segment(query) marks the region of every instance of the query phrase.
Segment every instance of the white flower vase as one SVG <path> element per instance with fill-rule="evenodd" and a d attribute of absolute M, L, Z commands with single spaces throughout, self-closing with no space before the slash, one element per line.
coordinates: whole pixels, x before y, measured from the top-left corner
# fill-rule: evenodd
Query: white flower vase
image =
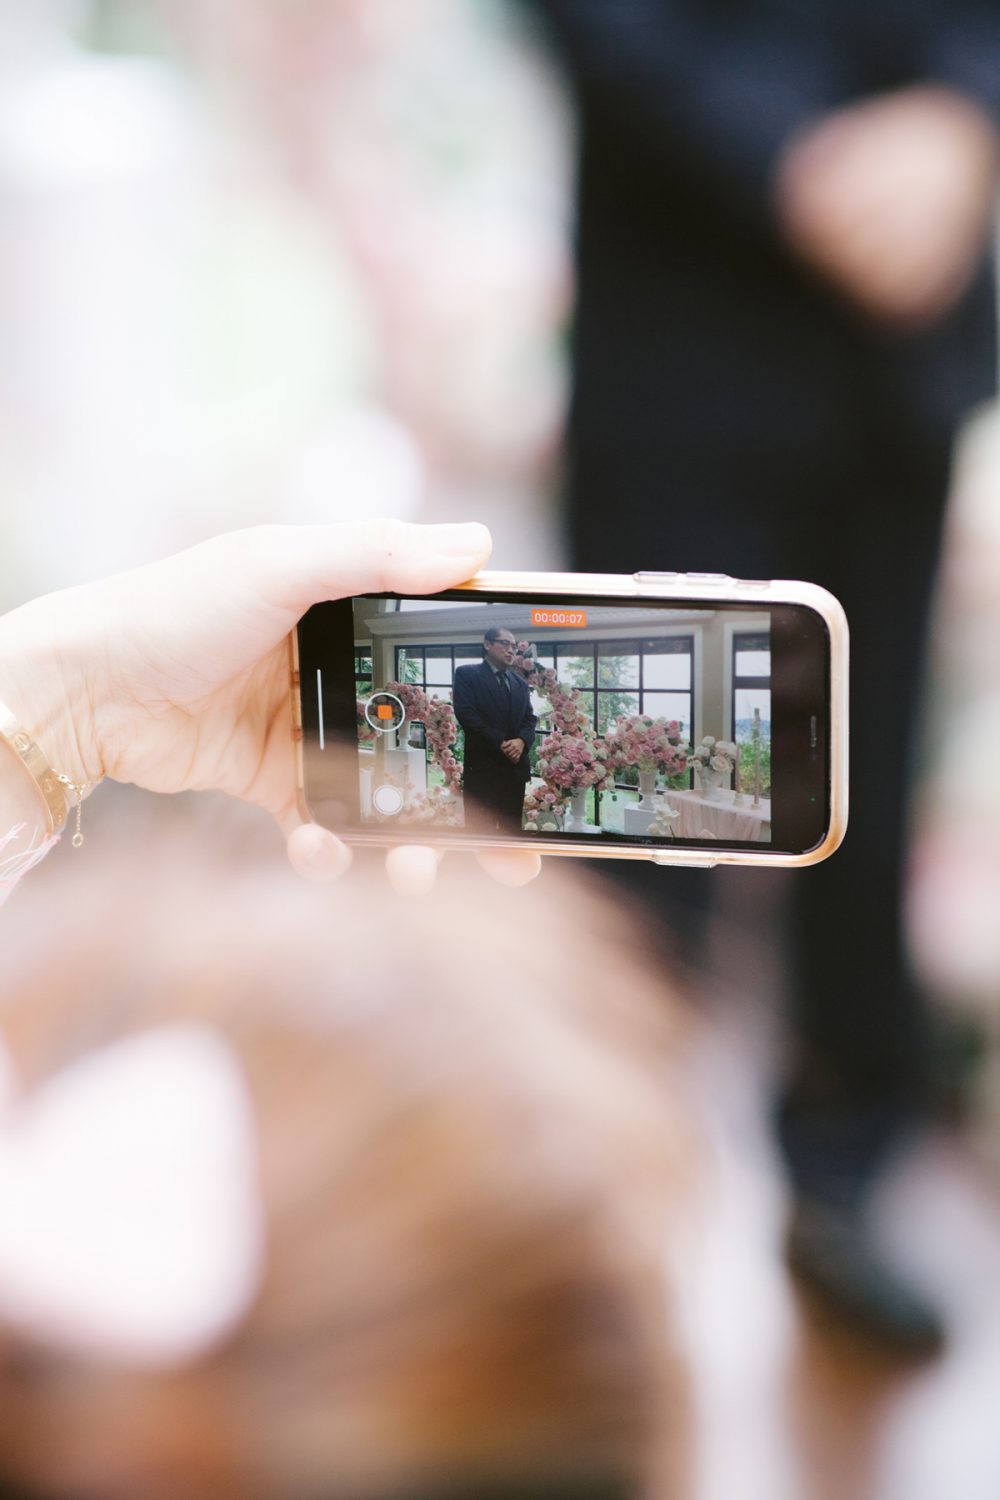
<path fill-rule="evenodd" d="M 592 826 L 587 822 L 586 813 L 586 808 L 588 789 L 584 788 L 576 791 L 571 795 L 568 809 L 565 816 L 564 827 L 565 831 L 574 832 L 592 832 Z"/>
<path fill-rule="evenodd" d="M 701 794 L 706 800 L 715 799 L 724 780 L 724 773 L 708 766 L 699 768 L 699 777 Z"/>
<path fill-rule="evenodd" d="M 652 812 L 656 810 L 656 804 L 654 800 L 654 795 L 656 784 L 656 769 L 647 771 L 639 770 L 638 777 L 641 796 L 639 805 L 641 809 Z"/>

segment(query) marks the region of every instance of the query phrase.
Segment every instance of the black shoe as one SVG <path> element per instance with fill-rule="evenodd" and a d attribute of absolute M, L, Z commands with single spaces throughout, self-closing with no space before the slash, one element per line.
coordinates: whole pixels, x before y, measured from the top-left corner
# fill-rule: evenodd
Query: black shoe
<path fill-rule="evenodd" d="M 860 1204 L 835 1204 L 801 1196 L 795 1203 L 787 1235 L 786 1250 L 790 1268 L 844 1321 L 904 1353 L 928 1355 L 940 1351 L 945 1341 L 945 1327 L 934 1307 L 889 1263 L 874 1242 Z"/>

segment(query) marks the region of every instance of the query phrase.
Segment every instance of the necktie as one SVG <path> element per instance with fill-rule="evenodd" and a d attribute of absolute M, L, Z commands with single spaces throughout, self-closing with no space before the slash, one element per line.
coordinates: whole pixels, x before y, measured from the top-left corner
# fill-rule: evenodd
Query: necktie
<path fill-rule="evenodd" d="M 506 696 L 510 700 L 511 690 L 506 670 L 497 672 L 497 677 L 503 688 Z"/>

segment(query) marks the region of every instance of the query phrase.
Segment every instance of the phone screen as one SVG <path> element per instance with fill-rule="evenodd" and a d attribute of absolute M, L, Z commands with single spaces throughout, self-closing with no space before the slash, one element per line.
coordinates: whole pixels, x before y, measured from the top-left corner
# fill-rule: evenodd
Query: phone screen
<path fill-rule="evenodd" d="M 756 608 L 744 602 L 528 598 L 522 594 L 475 596 L 458 591 L 428 597 L 370 596 L 318 605 L 299 624 L 299 654 L 305 795 L 314 817 L 333 826 L 413 837 L 419 829 L 456 839 L 559 840 L 803 853 L 821 843 L 829 823 L 829 639 L 824 619 L 805 605 L 785 604 Z"/>

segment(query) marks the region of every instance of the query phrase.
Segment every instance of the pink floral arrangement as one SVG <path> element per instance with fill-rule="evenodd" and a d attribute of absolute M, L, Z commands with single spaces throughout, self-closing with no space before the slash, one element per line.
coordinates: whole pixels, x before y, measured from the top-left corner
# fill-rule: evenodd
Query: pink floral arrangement
<path fill-rule="evenodd" d="M 376 739 L 376 732 L 372 727 L 365 714 L 366 700 L 357 699 L 356 703 L 357 713 L 357 733 L 359 744 L 365 745 L 373 743 Z"/>
<path fill-rule="evenodd" d="M 550 721 L 555 730 L 568 735 L 594 734 L 593 723 L 583 707 L 580 690 L 560 682 L 554 669 L 542 667 L 535 658 L 535 645 L 521 640 L 516 646 L 513 668 L 526 682 L 530 690 L 547 700 L 551 707 Z"/>
<path fill-rule="evenodd" d="M 543 670 L 537 661 L 535 655 L 535 645 L 526 641 L 516 641 L 513 667 L 520 675 L 534 684 L 535 675 Z"/>
<path fill-rule="evenodd" d="M 397 814 L 383 814 L 373 808 L 374 820 L 381 823 L 390 822 L 401 825 L 420 825 L 427 824 L 439 827 L 451 827 L 462 826 L 462 805 L 452 797 L 446 787 L 436 786 L 423 790 L 415 790 L 405 785 L 400 786 L 404 800 L 402 810 Z M 388 778 L 389 785 L 400 785 L 392 778 Z"/>
<path fill-rule="evenodd" d="M 613 787 L 613 774 L 608 764 L 606 747 L 592 735 L 574 735 L 555 730 L 544 737 L 540 745 L 537 763 L 538 771 L 548 788 L 570 795 L 592 787 L 600 791 Z"/>
<path fill-rule="evenodd" d="M 532 787 L 525 797 L 523 811 L 523 826 L 528 831 L 554 831 L 559 825 L 559 821 L 567 800 L 567 794 L 547 785 Z"/>
<path fill-rule="evenodd" d="M 444 776 L 447 790 L 457 793 L 462 788 L 462 767 L 454 753 L 453 747 L 457 739 L 458 727 L 452 704 L 433 695 L 429 697 L 423 690 L 412 684 L 391 682 L 386 685 L 386 691 L 394 694 L 402 703 L 408 719 L 424 724 L 431 761 L 439 767 Z"/>
<path fill-rule="evenodd" d="M 656 772 L 669 776 L 679 775 L 687 769 L 689 748 L 684 742 L 680 723 L 646 715 L 618 716 L 606 739 L 610 764 L 616 769 L 637 767 L 640 772 Z"/>
<path fill-rule="evenodd" d="M 412 684 L 392 681 L 386 684 L 384 691 L 395 695 L 403 705 L 407 718 L 412 721 L 425 722 L 429 705 L 429 699 L 422 689 Z"/>
<path fill-rule="evenodd" d="M 455 794 L 461 790 L 463 773 L 462 766 L 453 752 L 458 732 L 457 721 L 451 704 L 435 695 L 429 699 L 425 721 L 427 739 L 432 761 L 437 764 L 444 776 L 446 787 Z"/>
<path fill-rule="evenodd" d="M 424 791 L 412 792 L 406 798 L 402 812 L 398 815 L 398 821 L 405 824 L 432 824 L 436 826 L 454 827 L 461 825 L 461 805 L 449 795 L 447 787 L 435 786 Z"/>
<path fill-rule="evenodd" d="M 593 723 L 583 706 L 581 691 L 560 682 L 555 671 L 541 666 L 536 659 L 534 645 L 521 640 L 516 647 L 513 667 L 524 679 L 531 690 L 548 701 L 551 711 L 548 717 L 553 727 L 539 742 L 537 769 L 545 784 L 545 790 L 528 796 L 526 808 L 533 795 L 537 800 L 532 804 L 533 822 L 559 808 L 576 792 L 592 788 L 604 790 L 613 788 L 613 778 L 603 742 L 596 738 Z"/>

